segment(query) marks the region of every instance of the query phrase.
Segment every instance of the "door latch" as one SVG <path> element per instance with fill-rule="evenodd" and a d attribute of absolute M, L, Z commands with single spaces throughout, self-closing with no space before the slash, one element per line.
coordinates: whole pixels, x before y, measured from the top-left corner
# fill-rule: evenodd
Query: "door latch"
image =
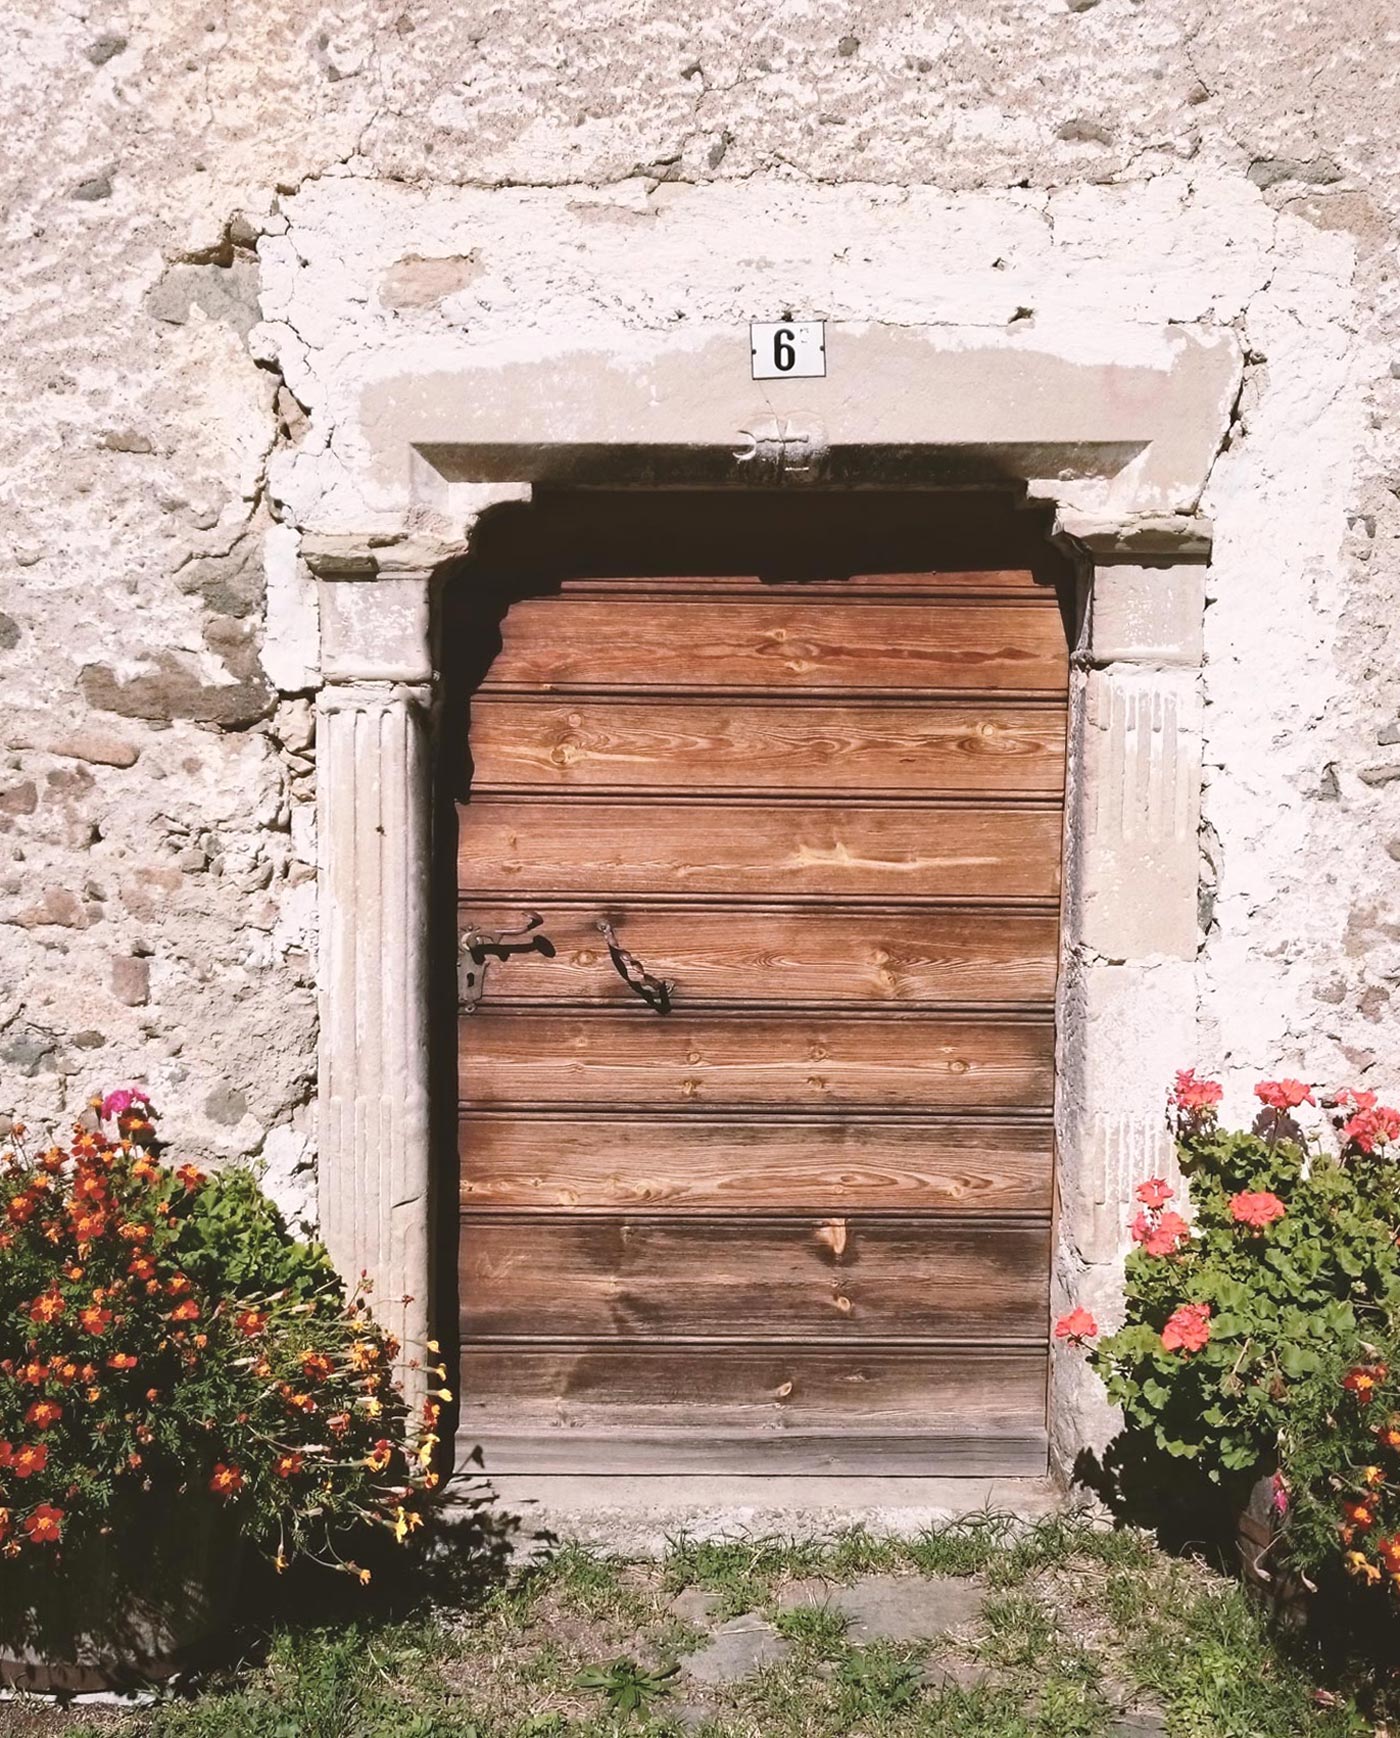
<path fill-rule="evenodd" d="M 505 959 L 515 954 L 537 953 L 546 958 L 554 958 L 556 951 L 554 944 L 540 930 L 545 918 L 537 912 L 527 912 L 522 928 L 490 932 L 471 926 L 464 931 L 459 939 L 457 985 L 459 1011 L 473 1013 L 481 1001 L 484 990 L 487 964 L 492 960 Z"/>

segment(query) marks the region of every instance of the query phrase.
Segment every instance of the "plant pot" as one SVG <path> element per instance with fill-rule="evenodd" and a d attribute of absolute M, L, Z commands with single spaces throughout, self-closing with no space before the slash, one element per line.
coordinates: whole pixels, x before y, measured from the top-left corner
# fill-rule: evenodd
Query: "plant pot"
<path fill-rule="evenodd" d="M 202 1496 L 151 1495 L 132 1506 L 107 1535 L 89 1538 L 57 1557 L 41 1558 L 36 1548 L 0 1565 L 0 1685 L 40 1692 L 76 1693 L 125 1688 L 160 1681 L 196 1662 L 231 1619 L 243 1555 L 242 1542 L 231 1516 Z"/>
<path fill-rule="evenodd" d="M 1248 1487 L 1236 1517 L 1236 1542 L 1245 1585 L 1268 1607 L 1275 1620 L 1288 1628 L 1300 1628 L 1307 1624 L 1313 1590 L 1300 1576 L 1289 1570 L 1282 1554 L 1282 1517 L 1278 1509 L 1274 1468 L 1261 1472 Z"/>

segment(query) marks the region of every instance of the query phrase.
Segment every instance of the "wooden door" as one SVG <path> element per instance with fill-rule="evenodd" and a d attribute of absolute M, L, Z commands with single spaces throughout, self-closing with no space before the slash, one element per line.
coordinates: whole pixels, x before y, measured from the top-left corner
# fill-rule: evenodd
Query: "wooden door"
<path fill-rule="evenodd" d="M 1009 564 L 992 540 L 944 535 L 937 502 L 853 496 L 586 501 L 562 530 L 474 578 L 463 631 L 479 662 L 465 717 L 470 792 L 459 808 L 459 920 L 475 937 L 480 1000 L 460 1017 L 462 1431 L 494 1471 L 1034 1474 L 1044 1470 L 1054 1025 L 1067 677 L 1066 641 L 1056 597 L 1019 535 Z M 600 923 L 651 978 L 674 984 L 664 1013 L 624 981 Z"/>

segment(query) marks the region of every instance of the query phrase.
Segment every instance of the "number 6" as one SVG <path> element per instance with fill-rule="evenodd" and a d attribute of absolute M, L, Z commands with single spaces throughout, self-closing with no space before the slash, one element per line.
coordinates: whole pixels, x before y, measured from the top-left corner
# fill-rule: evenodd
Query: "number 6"
<path fill-rule="evenodd" d="M 786 328 L 778 328 L 773 337 L 774 367 L 781 372 L 790 371 L 795 364 L 794 333 Z"/>

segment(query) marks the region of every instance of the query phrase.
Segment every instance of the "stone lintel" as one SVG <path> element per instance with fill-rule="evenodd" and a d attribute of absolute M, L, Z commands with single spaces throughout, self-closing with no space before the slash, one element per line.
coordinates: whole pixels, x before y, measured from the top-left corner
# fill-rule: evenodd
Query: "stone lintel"
<path fill-rule="evenodd" d="M 1210 519 L 1194 514 L 1126 515 L 1122 517 L 1100 516 L 1061 508 L 1056 517 L 1055 538 L 1088 555 L 1097 567 L 1117 562 L 1136 563 L 1158 559 L 1170 565 L 1191 561 L 1204 562 L 1210 558 L 1214 530 Z"/>

